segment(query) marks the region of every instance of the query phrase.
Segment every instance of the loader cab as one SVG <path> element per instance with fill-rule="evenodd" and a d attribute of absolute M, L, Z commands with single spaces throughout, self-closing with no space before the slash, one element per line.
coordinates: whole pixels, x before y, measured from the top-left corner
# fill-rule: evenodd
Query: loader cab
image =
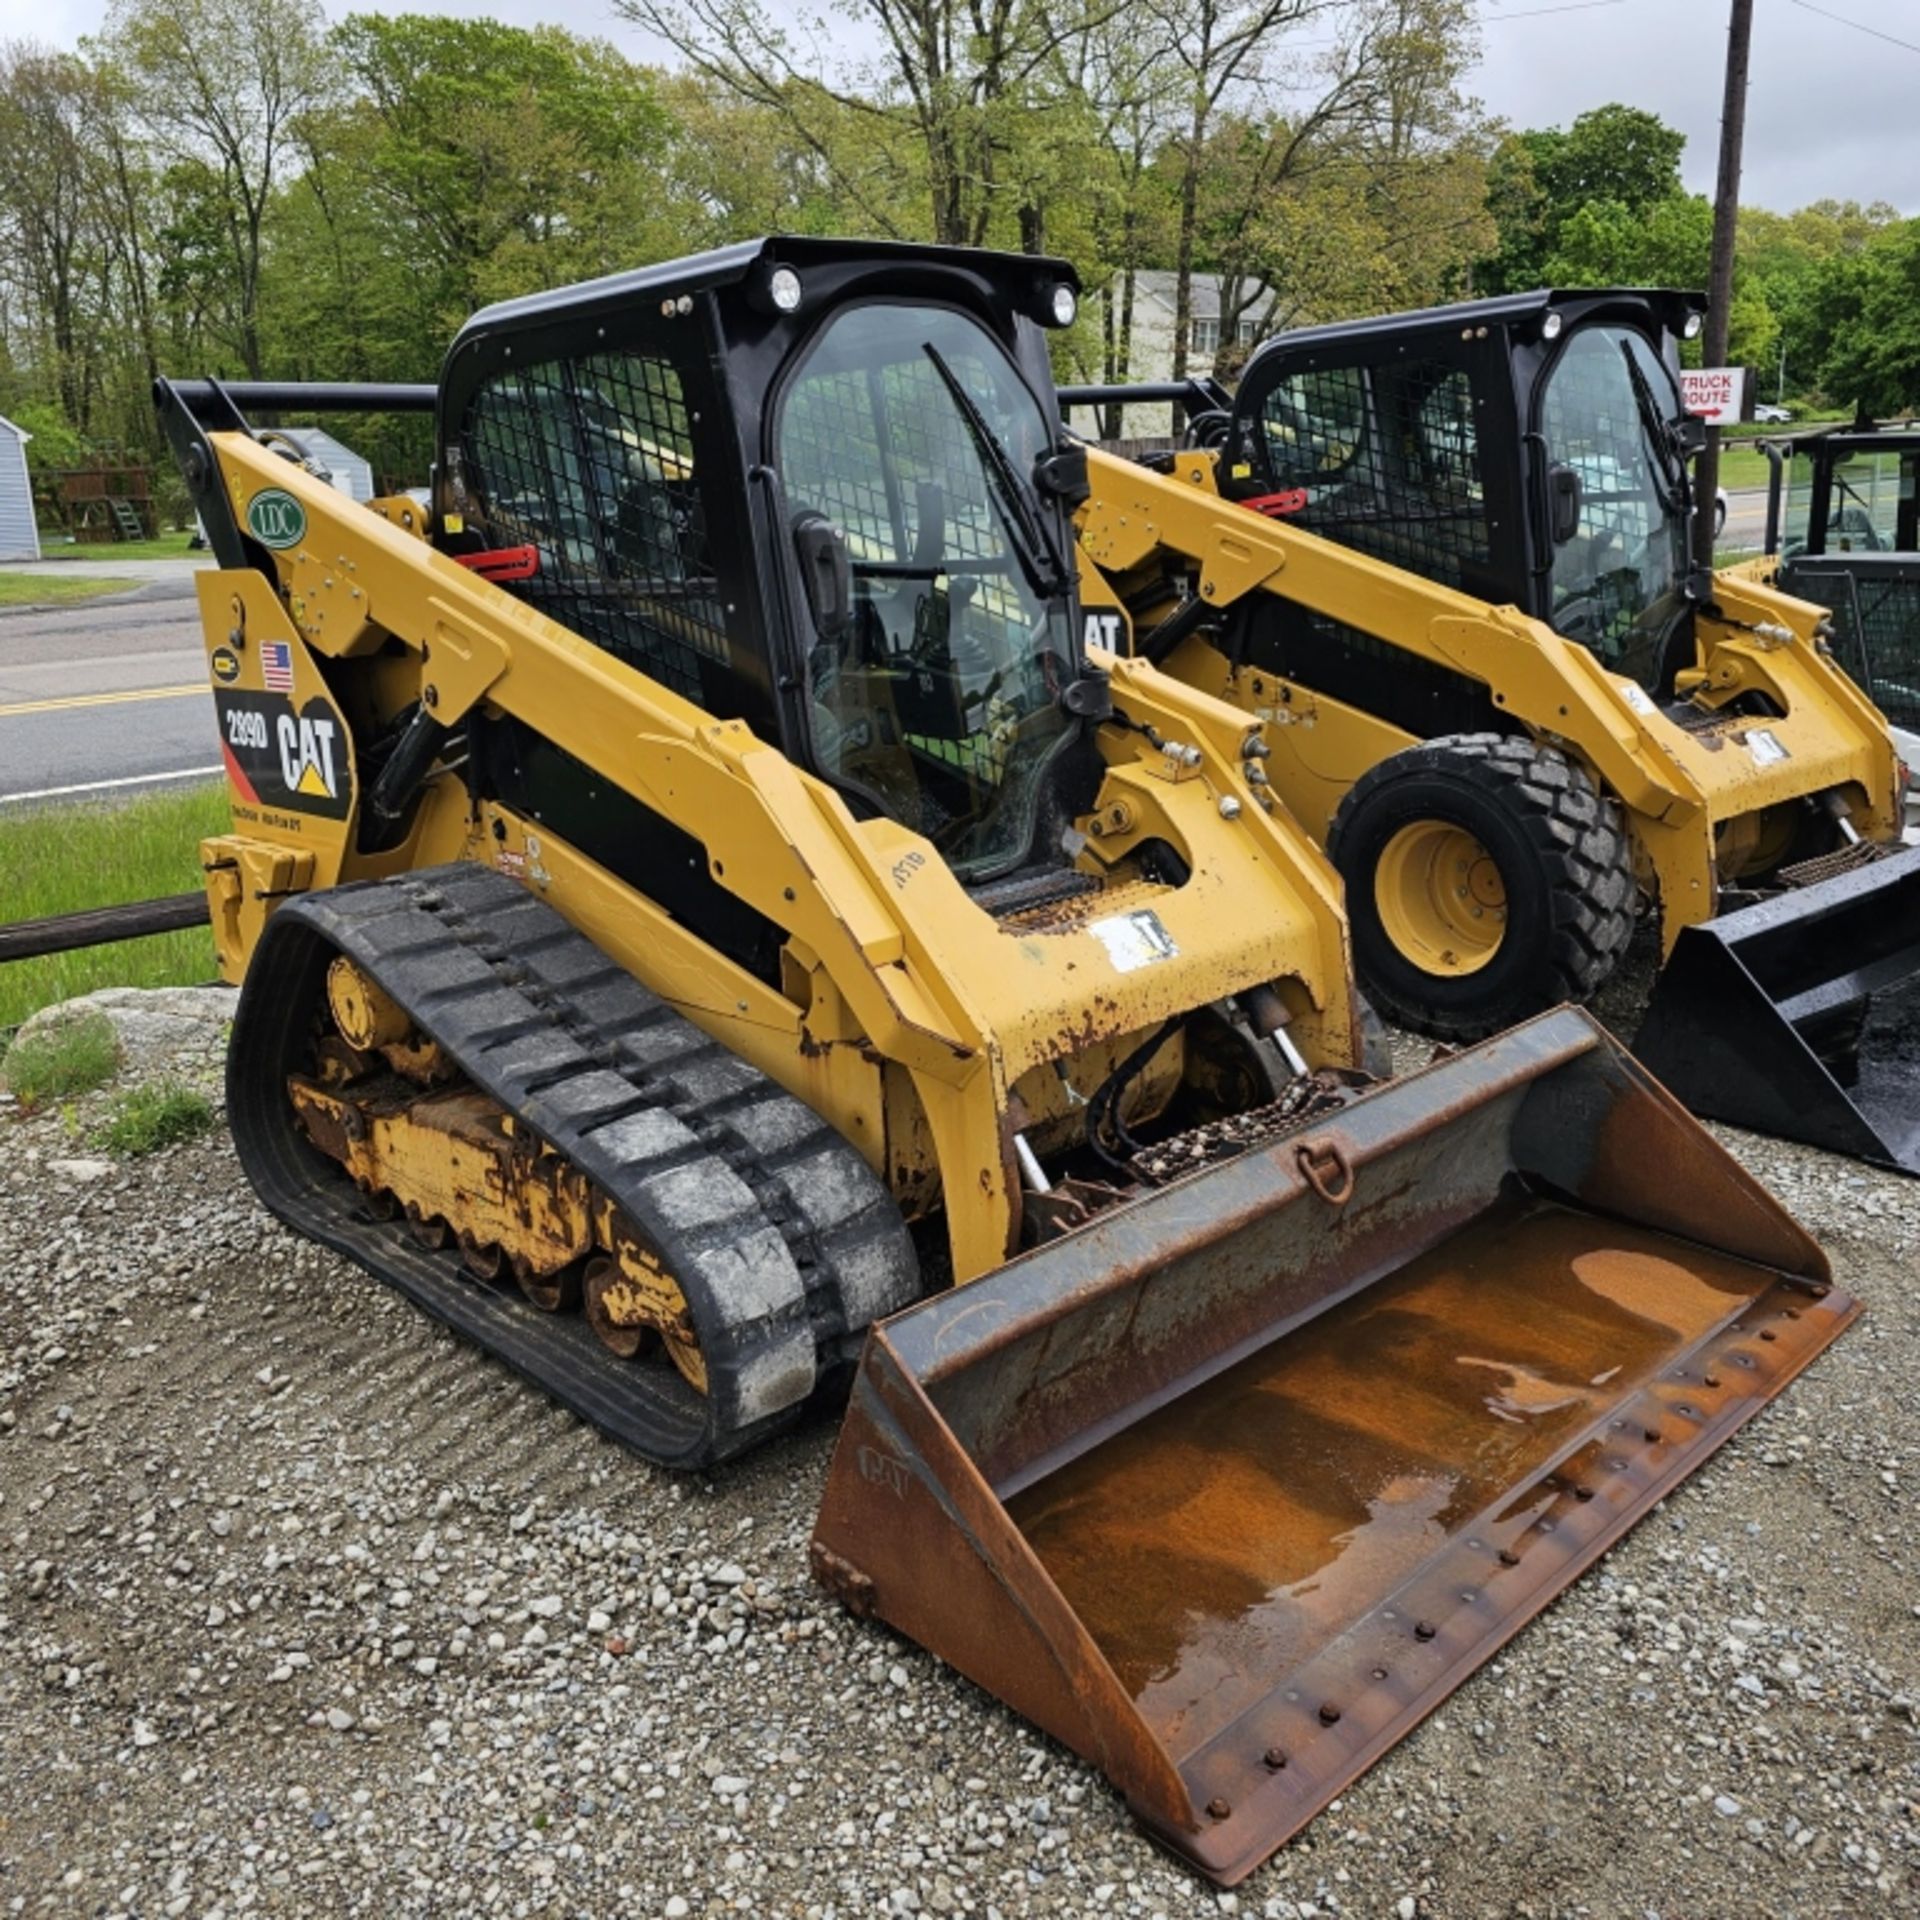
<path fill-rule="evenodd" d="M 1903 760 L 1920 765 L 1920 427 L 1910 422 L 1895 426 L 1859 426 L 1807 435 L 1768 447 L 1775 465 L 1769 493 L 1766 549 L 1780 560 L 1776 581 L 1783 589 L 1829 609 L 1834 656 L 1892 723 Z"/>
<path fill-rule="evenodd" d="M 1283 334 L 1255 353 L 1238 388 L 1221 469 L 1223 490 L 1320 534 L 1490 603 L 1517 605 L 1659 696 L 1691 656 L 1688 538 L 1691 498 L 1688 462 L 1699 435 L 1678 393 L 1678 341 L 1698 331 L 1701 304 L 1690 294 L 1621 292 L 1536 292 Z"/>
<path fill-rule="evenodd" d="M 1080 645 L 1068 518 L 1084 487 L 1084 457 L 1059 445 L 1043 327 L 1071 321 L 1077 288 L 1069 266 L 1032 257 L 854 242 L 779 240 L 742 246 L 486 310 L 460 334 L 442 381 L 434 516 L 440 542 L 455 552 L 526 555 L 512 590 L 583 638 L 719 717 L 736 718 L 836 785 L 857 813 L 890 816 L 932 840 L 965 883 L 983 883 L 1056 855 L 1059 822 L 1091 797 L 1056 791 L 1091 779 L 1083 722 L 1102 702 Z M 543 743 L 518 739 L 482 752 L 483 774 L 520 805 L 567 780 Z M 593 831 L 577 799 L 564 832 Z"/>

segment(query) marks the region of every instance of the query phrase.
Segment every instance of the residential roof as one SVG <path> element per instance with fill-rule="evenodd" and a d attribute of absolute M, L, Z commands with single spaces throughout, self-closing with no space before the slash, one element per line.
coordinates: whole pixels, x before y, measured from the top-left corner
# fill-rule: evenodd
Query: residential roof
<path fill-rule="evenodd" d="M 22 444 L 31 440 L 34 436 L 29 432 L 8 419 L 4 415 L 0 415 L 0 426 L 13 433 Z"/>
<path fill-rule="evenodd" d="M 1178 275 L 1173 270 L 1137 269 L 1134 274 L 1135 300 L 1145 298 L 1163 306 L 1170 315 L 1176 310 Z M 1190 299 L 1193 317 L 1204 319 L 1220 317 L 1221 293 L 1227 276 L 1211 273 L 1195 272 L 1192 276 Z M 1268 291 L 1263 283 L 1252 282 L 1256 301 Z"/>

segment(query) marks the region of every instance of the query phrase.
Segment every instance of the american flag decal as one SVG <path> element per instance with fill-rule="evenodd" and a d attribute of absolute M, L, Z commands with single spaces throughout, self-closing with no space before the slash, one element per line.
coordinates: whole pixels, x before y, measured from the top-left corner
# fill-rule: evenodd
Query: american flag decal
<path fill-rule="evenodd" d="M 261 658 L 264 686 L 267 691 L 291 694 L 293 690 L 293 671 L 290 642 L 264 642 L 261 647 Z"/>

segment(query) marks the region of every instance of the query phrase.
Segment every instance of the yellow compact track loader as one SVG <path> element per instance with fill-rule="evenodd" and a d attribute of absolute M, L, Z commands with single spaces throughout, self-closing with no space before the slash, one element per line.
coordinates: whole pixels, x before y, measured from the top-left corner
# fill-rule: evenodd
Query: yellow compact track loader
<path fill-rule="evenodd" d="M 708 1468 L 854 1387 L 814 1542 L 814 1568 L 855 1610 L 892 1621 L 1094 1760 L 1166 1843 L 1223 1881 L 1254 1867 L 1818 1353 L 1855 1311 L 1809 1239 L 1591 1019 L 1562 1010 L 1399 1082 L 1374 1085 L 1333 869 L 1289 815 L 1261 804 L 1266 724 L 1152 666 L 1089 646 L 1070 554 L 1085 456 L 1060 438 L 1043 328 L 1073 317 L 1073 275 L 1057 261 L 854 243 L 781 241 L 739 247 L 487 310 L 461 330 L 436 389 L 160 383 L 157 401 L 220 564 L 198 580 L 234 826 L 203 849 L 222 970 L 240 983 L 228 1107 L 241 1162 L 265 1201 L 656 1462 Z M 430 408 L 437 444 L 431 500 L 347 500 L 244 411 Z"/>
<path fill-rule="evenodd" d="M 1065 390 L 1068 405 L 1179 400 L 1189 412 L 1188 447 L 1145 465 L 1089 450 L 1091 496 L 1079 518 L 1087 601 L 1104 603 L 1113 644 L 1235 704 L 1267 726 L 1269 791 L 1328 849 L 1345 879 L 1357 974 L 1388 1018 L 1450 1040 L 1474 1037 L 1602 987 L 1624 954 L 1642 904 L 1658 915 L 1664 972 L 1635 1047 L 1695 1111 L 1920 1172 L 1920 852 L 1900 850 L 1905 775 L 1886 721 L 1832 657 L 1826 612 L 1738 574 L 1689 567 L 1690 459 L 1701 429 L 1679 401 L 1676 344 L 1699 328 L 1699 302 L 1681 293 L 1543 292 L 1281 334 L 1255 352 L 1235 393 L 1207 384 Z"/>

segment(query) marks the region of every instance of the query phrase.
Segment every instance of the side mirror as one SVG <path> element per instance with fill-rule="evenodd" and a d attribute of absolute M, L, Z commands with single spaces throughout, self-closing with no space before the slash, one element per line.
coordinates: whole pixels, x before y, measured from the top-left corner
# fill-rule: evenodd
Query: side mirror
<path fill-rule="evenodd" d="M 1578 471 L 1565 463 L 1556 463 L 1547 472 L 1550 539 L 1555 546 L 1564 545 L 1574 537 L 1581 525 L 1582 483 Z"/>
<path fill-rule="evenodd" d="M 822 640 L 836 641 L 850 629 L 853 617 L 853 578 L 847 541 L 843 530 L 825 514 L 809 508 L 794 516 L 793 539 L 806 597 L 816 631 Z"/>
<path fill-rule="evenodd" d="M 1061 500 L 1070 511 L 1077 510 L 1089 497 L 1090 483 L 1084 446 L 1067 442 L 1038 457 L 1033 466 L 1033 481 L 1042 491 Z"/>

